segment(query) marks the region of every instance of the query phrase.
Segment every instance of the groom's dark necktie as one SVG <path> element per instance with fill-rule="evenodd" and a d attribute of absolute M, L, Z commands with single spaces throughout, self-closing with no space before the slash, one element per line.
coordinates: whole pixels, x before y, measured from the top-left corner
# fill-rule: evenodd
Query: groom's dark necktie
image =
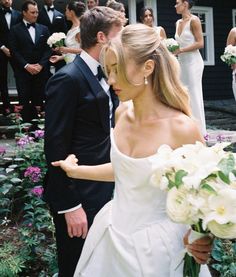
<path fill-rule="evenodd" d="M 97 77 L 99 81 L 103 78 L 107 78 L 106 77 L 100 65 L 97 67 L 98 74 L 97 72 L 96 78 Z"/>
<path fill-rule="evenodd" d="M 5 14 L 10 13 L 11 15 L 12 11 L 10 8 L 3 8 L 3 13 Z"/>

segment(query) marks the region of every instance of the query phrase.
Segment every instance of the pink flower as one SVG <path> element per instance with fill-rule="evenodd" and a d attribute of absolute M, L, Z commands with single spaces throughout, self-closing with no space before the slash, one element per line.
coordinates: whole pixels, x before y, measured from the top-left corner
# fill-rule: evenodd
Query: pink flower
<path fill-rule="evenodd" d="M 41 173 L 41 169 L 39 167 L 35 167 L 31 166 L 27 168 L 24 173 L 24 177 L 28 177 L 33 183 L 35 183 L 39 182 L 41 177 L 42 177 Z"/>
<path fill-rule="evenodd" d="M 35 138 L 43 138 L 44 136 L 44 131 L 39 129 L 38 131 L 37 129 L 34 133 Z"/>
<path fill-rule="evenodd" d="M 6 152 L 6 148 L 5 148 L 1 146 L 0 147 L 0 155 L 3 156 Z"/>
<path fill-rule="evenodd" d="M 35 187 L 31 190 L 31 193 L 36 196 L 41 197 L 43 193 L 44 190 L 42 186 L 37 186 Z"/>
<path fill-rule="evenodd" d="M 34 138 L 33 140 L 33 137 L 27 136 L 23 136 L 25 137 L 21 137 L 17 142 L 17 144 L 18 146 L 23 148 L 24 146 L 28 144 L 33 142 Z"/>

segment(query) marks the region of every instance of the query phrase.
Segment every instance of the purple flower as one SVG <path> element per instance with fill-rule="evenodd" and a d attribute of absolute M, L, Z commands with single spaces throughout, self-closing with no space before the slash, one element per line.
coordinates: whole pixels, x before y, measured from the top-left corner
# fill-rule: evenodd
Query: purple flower
<path fill-rule="evenodd" d="M 209 140 L 209 134 L 205 134 L 204 136 L 204 140 L 207 141 Z"/>
<path fill-rule="evenodd" d="M 39 167 L 35 167 L 31 166 L 27 168 L 24 173 L 24 177 L 28 177 L 33 183 L 35 183 L 39 182 L 42 175 L 41 174 L 41 169 Z"/>
<path fill-rule="evenodd" d="M 31 190 L 31 193 L 36 196 L 41 197 L 43 193 L 44 190 L 42 186 L 37 186 L 35 187 Z"/>
<path fill-rule="evenodd" d="M 17 146 L 22 147 L 22 148 L 26 145 L 33 142 L 34 138 L 33 140 L 33 137 L 27 136 L 25 136 L 21 138 L 17 141 Z"/>
<path fill-rule="evenodd" d="M 6 152 L 6 148 L 5 148 L 1 146 L 0 147 L 0 155 L 3 156 Z"/>
<path fill-rule="evenodd" d="M 43 138 L 44 136 L 44 130 L 39 130 L 41 129 L 37 130 L 34 132 L 34 134 L 35 138 Z"/>
<path fill-rule="evenodd" d="M 225 139 L 224 135 L 220 134 L 218 136 L 217 134 L 216 140 L 219 142 L 221 142 L 225 140 Z"/>

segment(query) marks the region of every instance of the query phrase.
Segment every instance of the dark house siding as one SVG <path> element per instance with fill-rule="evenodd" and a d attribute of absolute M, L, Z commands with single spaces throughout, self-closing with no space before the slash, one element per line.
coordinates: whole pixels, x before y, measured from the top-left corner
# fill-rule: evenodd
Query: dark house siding
<path fill-rule="evenodd" d="M 225 64 L 220 60 L 220 56 L 223 52 L 225 47 L 227 36 L 229 32 L 232 27 L 232 9 L 236 9 L 236 1 L 218 0 L 199 0 L 196 5 L 200 6 L 213 7 L 214 40 L 215 52 L 215 66 L 205 66 L 203 78 L 203 87 L 204 99 L 224 99 L 233 97 L 231 86 L 231 69 Z M 167 37 L 174 37 L 175 29 L 175 24 L 176 20 L 181 17 L 176 14 L 174 6 L 176 1 L 168 0 L 157 0 L 157 6 L 158 24 L 164 27 L 167 33 Z"/>

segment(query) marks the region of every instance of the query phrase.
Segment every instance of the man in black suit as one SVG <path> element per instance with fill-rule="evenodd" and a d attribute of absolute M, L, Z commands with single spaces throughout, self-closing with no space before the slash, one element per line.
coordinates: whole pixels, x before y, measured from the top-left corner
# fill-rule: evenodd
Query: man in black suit
<path fill-rule="evenodd" d="M 3 114 L 6 115 L 11 112 L 10 101 L 8 91 L 8 63 L 10 63 L 13 70 L 15 73 L 15 64 L 10 52 L 9 47 L 9 34 L 10 30 L 13 26 L 21 21 L 21 14 L 19 11 L 12 9 L 12 0 L 0 0 L 1 7 L 0 8 L 0 50 L 1 48 L 0 55 L 0 92 L 3 104 Z"/>
<path fill-rule="evenodd" d="M 38 10 L 37 3 L 33 0 L 26 0 L 22 6 L 23 20 L 12 28 L 10 32 L 10 47 L 13 57 L 16 61 L 17 66 L 16 73 L 16 77 L 19 88 L 19 104 L 23 106 L 22 116 L 24 121 L 28 123 L 31 119 L 36 118 L 38 113 L 42 112 L 43 103 L 45 86 L 48 76 L 48 60 L 51 54 L 51 50 L 47 44 L 47 40 L 50 34 L 47 27 L 36 22 L 38 15 Z"/>
<path fill-rule="evenodd" d="M 67 32 L 67 26 L 66 22 L 65 17 L 62 13 L 55 9 L 54 4 L 53 6 L 54 0 L 44 0 L 44 5 L 42 9 L 40 10 L 37 22 L 44 25 L 48 27 L 50 34 L 52 34 L 56 32 L 62 32 L 66 34 Z M 66 64 L 63 60 L 52 65 L 55 66 L 56 71 Z M 56 54 L 61 55 L 60 53 L 56 53 Z"/>
<path fill-rule="evenodd" d="M 45 127 L 45 152 L 48 165 L 48 173 L 45 184 L 45 198 L 52 209 L 56 230 L 59 270 L 59 277 L 72 277 L 79 258 L 87 231 L 98 211 L 111 199 L 113 191 L 113 183 L 69 179 L 62 170 L 51 165 L 52 161 L 64 159 L 73 152 L 78 157 L 80 164 L 95 165 L 110 162 L 110 129 L 114 124 L 114 111 L 118 104 L 118 100 L 110 89 L 99 69 L 99 57 L 102 46 L 106 43 L 120 31 L 122 24 L 119 15 L 116 11 L 106 7 L 97 7 L 91 10 L 86 11 L 81 20 L 80 31 L 82 49 L 81 56 L 77 56 L 73 62 L 65 66 L 50 79 L 46 88 Z"/>

